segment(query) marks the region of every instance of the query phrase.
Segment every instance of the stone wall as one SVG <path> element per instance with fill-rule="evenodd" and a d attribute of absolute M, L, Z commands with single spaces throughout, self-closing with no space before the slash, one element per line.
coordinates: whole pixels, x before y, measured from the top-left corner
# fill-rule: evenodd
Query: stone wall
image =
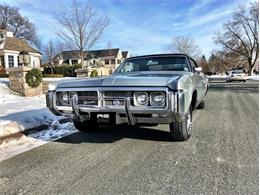
<path fill-rule="evenodd" d="M 24 96 L 34 96 L 41 95 L 42 93 L 42 84 L 40 84 L 40 86 L 36 88 L 31 88 L 26 82 L 25 77 L 28 71 L 29 71 L 33 68 L 29 67 L 14 67 L 16 68 L 11 68 L 7 69 L 7 73 L 8 71 L 9 73 L 10 89 L 14 91 L 19 93 Z"/>
<path fill-rule="evenodd" d="M 50 83 L 54 83 L 56 81 L 53 81 L 43 80 L 42 85 L 42 93 L 45 94 L 48 92 L 48 87 Z"/>

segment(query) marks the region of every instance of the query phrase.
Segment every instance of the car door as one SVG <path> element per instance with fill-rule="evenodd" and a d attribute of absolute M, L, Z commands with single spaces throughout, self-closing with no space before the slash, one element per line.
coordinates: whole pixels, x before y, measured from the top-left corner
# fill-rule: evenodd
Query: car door
<path fill-rule="evenodd" d="M 200 103 L 203 99 L 205 95 L 207 88 L 207 79 L 204 73 L 202 72 L 195 71 L 195 68 L 198 67 L 197 63 L 191 58 L 189 58 L 193 73 L 193 81 L 195 86 L 194 87 L 196 88 L 197 92 L 197 103 Z"/>

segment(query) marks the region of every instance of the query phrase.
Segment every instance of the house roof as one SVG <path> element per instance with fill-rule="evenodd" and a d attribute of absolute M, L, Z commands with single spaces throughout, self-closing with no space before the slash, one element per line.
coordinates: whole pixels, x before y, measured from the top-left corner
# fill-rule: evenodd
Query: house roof
<path fill-rule="evenodd" d="M 7 37 L 3 40 L 4 42 L 3 50 L 10 50 L 22 52 L 26 52 L 37 53 L 41 54 L 42 53 L 38 51 L 32 47 L 24 40 L 14 37 Z"/>
<path fill-rule="evenodd" d="M 123 58 L 126 58 L 128 54 L 128 51 L 122 51 L 122 54 Z"/>
<path fill-rule="evenodd" d="M 118 53 L 120 49 L 118 48 L 114 48 L 112 49 L 94 50 L 84 51 L 86 55 L 87 54 L 85 58 L 90 59 L 96 58 L 109 57 L 117 57 Z M 64 51 L 54 57 L 53 60 L 58 60 L 58 58 L 63 58 L 64 63 L 65 62 L 70 59 L 77 58 L 75 59 L 79 58 L 80 54 L 78 50 L 72 50 L 70 51 Z"/>
<path fill-rule="evenodd" d="M 111 56 L 112 57 L 117 57 L 119 50 L 119 48 L 114 48 L 116 49 L 111 49 L 95 50 L 91 50 L 88 52 L 88 56 L 95 58 L 99 58 Z"/>

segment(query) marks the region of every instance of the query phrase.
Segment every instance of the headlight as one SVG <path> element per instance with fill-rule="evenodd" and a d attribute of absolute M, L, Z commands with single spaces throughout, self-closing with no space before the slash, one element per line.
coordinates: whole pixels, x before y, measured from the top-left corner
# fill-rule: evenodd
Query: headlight
<path fill-rule="evenodd" d="M 165 93 L 161 92 L 151 92 L 150 95 L 151 106 L 153 106 L 160 107 L 165 105 Z"/>
<path fill-rule="evenodd" d="M 144 106 L 148 105 L 148 93 L 146 92 L 135 92 L 134 95 L 134 105 L 137 106 Z"/>
<path fill-rule="evenodd" d="M 61 99 L 63 103 L 69 104 L 69 96 L 67 92 L 62 92 L 61 95 Z"/>

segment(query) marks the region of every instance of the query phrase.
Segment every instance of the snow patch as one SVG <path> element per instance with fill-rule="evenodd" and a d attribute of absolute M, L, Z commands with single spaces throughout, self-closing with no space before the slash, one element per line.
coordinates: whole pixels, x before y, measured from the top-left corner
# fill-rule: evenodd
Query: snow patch
<path fill-rule="evenodd" d="M 46 130 L 40 131 L 26 136 L 21 133 L 16 134 L 11 137 L 6 139 L 1 143 L 0 144 L 0 161 L 2 161 L 10 158 L 21 153 L 31 150 L 35 148 L 56 140 L 74 133 L 77 132 L 77 131 L 72 123 L 70 122 L 60 124 L 59 121 L 55 120 L 51 124 Z"/>
<path fill-rule="evenodd" d="M 34 139 L 26 136 L 22 134 L 19 134 L 14 137 L 9 138 L 4 140 L 0 145 L 0 161 L 2 161 L 10 158 L 14 156 L 32 149 L 40 146 L 44 144 L 48 143 L 48 142 L 41 140 Z"/>
<path fill-rule="evenodd" d="M 45 130 L 43 130 L 39 132 L 29 135 L 29 137 L 36 138 L 40 140 L 47 141 L 53 141 L 61 138 L 71 134 L 77 132 L 77 131 L 74 126 L 71 122 L 63 123 L 60 124 L 59 121 L 55 120 L 56 121 L 53 121 L 51 125 Z"/>
<path fill-rule="evenodd" d="M 65 117 L 58 117 L 51 113 L 46 106 L 45 95 L 43 95 L 32 97 L 25 97 L 18 95 L 9 89 L 9 79 L 1 78 L 0 81 L 0 137 L 6 136 L 15 133 L 28 129 L 34 128 L 44 124 L 48 124 L 55 120 L 61 119 Z"/>
<path fill-rule="evenodd" d="M 259 82 L 259 75 L 250 75 L 252 76 L 248 76 L 247 79 L 250 80 L 258 80 Z"/>
<path fill-rule="evenodd" d="M 210 78 L 208 79 L 227 79 L 227 75 L 211 75 L 206 77 Z"/>
<path fill-rule="evenodd" d="M 216 158 L 217 162 L 221 162 L 222 163 L 226 161 L 223 159 L 224 158 L 218 157 Z"/>

